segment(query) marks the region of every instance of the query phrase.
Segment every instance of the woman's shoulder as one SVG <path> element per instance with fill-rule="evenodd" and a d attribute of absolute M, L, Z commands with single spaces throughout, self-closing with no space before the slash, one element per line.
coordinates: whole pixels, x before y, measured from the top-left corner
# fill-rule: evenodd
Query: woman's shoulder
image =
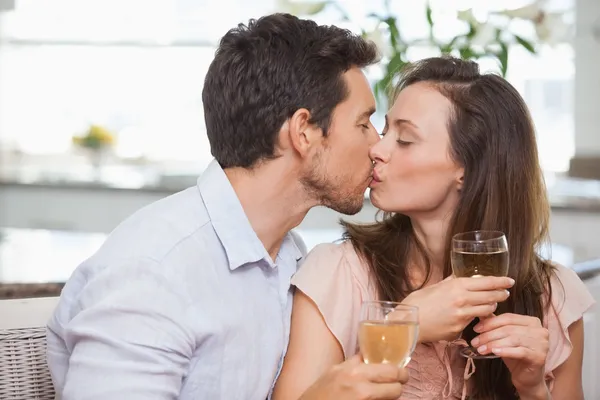
<path fill-rule="evenodd" d="M 315 262 L 315 260 L 328 259 L 334 260 L 349 259 L 353 261 L 357 254 L 355 248 L 349 240 L 344 239 L 342 240 L 330 243 L 325 243 L 319 244 L 312 248 L 308 253 L 303 264 Z"/>
<path fill-rule="evenodd" d="M 368 264 L 355 248 L 349 240 L 344 240 L 334 243 L 325 243 L 317 245 L 312 249 L 301 263 L 298 271 L 294 278 L 297 279 L 306 276 L 318 275 L 320 276 L 332 274 L 349 273 L 360 283 L 368 282 Z"/>
<path fill-rule="evenodd" d="M 572 349 L 572 345 L 569 333 L 569 327 L 574 323 L 582 318 L 584 313 L 594 305 L 595 301 L 584 283 L 572 269 L 559 264 L 552 264 L 550 280 L 550 302 L 546 310 L 545 323 L 550 335 L 551 348 L 546 361 L 546 371 L 551 378 L 551 372 L 563 363 L 570 356 Z"/>
<path fill-rule="evenodd" d="M 574 312 L 579 315 L 587 310 L 595 302 L 584 283 L 573 269 L 567 267 L 557 263 L 553 263 L 550 278 L 551 293 L 550 298 L 550 306 L 557 316 Z"/>
<path fill-rule="evenodd" d="M 364 257 L 360 255 L 349 240 L 338 241 L 340 242 L 319 244 L 312 249 L 301 263 L 297 272 L 291 280 L 293 285 L 302 289 L 315 289 L 320 286 L 325 290 L 333 290 L 332 286 L 344 286 L 343 290 L 349 290 L 351 286 L 365 297 L 370 297 L 374 295 L 373 284 L 370 274 L 369 266 Z"/>

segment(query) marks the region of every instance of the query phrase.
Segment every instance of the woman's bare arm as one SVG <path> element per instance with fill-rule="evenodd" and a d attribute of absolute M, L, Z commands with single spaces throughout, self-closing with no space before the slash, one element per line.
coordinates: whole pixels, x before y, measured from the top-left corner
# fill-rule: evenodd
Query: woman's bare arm
<path fill-rule="evenodd" d="M 273 400 L 297 400 L 314 383 L 333 366 L 344 361 L 343 351 L 340 344 L 328 328 L 315 303 L 301 291 L 297 289 L 294 298 L 291 322 L 290 340 L 282 371 L 277 381 L 273 395 Z"/>
<path fill-rule="evenodd" d="M 583 358 L 584 336 L 584 328 L 583 319 L 580 319 L 571 325 L 568 329 L 569 336 L 572 344 L 572 352 L 567 360 L 553 371 L 555 378 L 552 393 L 552 398 L 557 399 L 584 400 L 582 381 L 582 368 Z"/>

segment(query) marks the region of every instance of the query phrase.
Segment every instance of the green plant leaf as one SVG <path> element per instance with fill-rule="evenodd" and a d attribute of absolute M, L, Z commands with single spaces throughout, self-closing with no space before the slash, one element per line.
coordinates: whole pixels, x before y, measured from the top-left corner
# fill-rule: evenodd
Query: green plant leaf
<path fill-rule="evenodd" d="M 500 65 L 501 73 L 502 77 L 506 78 L 506 75 L 508 67 L 508 46 L 503 42 L 499 42 L 499 44 L 501 48 L 499 52 L 497 54 L 498 61 Z"/>
<path fill-rule="evenodd" d="M 386 76 L 391 76 L 390 80 L 403 68 L 406 63 L 406 61 L 402 58 L 402 54 L 398 52 L 396 52 L 391 58 L 389 63 L 387 64 L 386 69 L 387 73 Z"/>
<path fill-rule="evenodd" d="M 380 84 L 381 81 L 379 81 L 375 83 L 373 87 L 373 90 L 375 98 L 378 99 L 380 96 L 381 91 Z"/>
<path fill-rule="evenodd" d="M 392 92 L 392 85 L 395 79 L 400 71 L 407 63 L 403 57 L 403 54 L 400 52 L 395 52 L 388 63 L 384 67 L 385 71 L 384 75 L 382 79 L 375 83 L 373 89 L 376 99 L 380 100 L 385 97 L 387 103 L 390 99 L 390 95 Z"/>
<path fill-rule="evenodd" d="M 388 26 L 390 34 L 390 38 L 391 44 L 394 49 L 398 49 L 398 45 L 401 41 L 400 33 L 397 27 L 396 20 L 396 18 L 390 16 L 383 20 L 384 23 Z"/>
<path fill-rule="evenodd" d="M 477 58 L 477 54 L 469 47 L 464 47 L 459 49 L 460 57 L 465 60 L 469 60 L 472 59 Z"/>
<path fill-rule="evenodd" d="M 477 33 L 478 28 L 472 23 L 469 23 L 469 31 L 466 35 L 466 36 L 468 39 L 472 39 Z"/>
<path fill-rule="evenodd" d="M 514 35 L 515 40 L 528 51 L 532 54 L 536 54 L 537 52 L 533 44 L 532 43 L 517 35 Z"/>
<path fill-rule="evenodd" d="M 432 26 L 433 28 L 432 10 L 429 0 L 426 5 L 426 15 L 427 21 L 431 29 Z"/>
<path fill-rule="evenodd" d="M 456 42 L 462 35 L 461 35 L 454 37 L 449 43 L 442 45 L 440 45 L 440 50 L 443 56 L 445 54 L 450 54 L 454 48 L 454 46 Z"/>

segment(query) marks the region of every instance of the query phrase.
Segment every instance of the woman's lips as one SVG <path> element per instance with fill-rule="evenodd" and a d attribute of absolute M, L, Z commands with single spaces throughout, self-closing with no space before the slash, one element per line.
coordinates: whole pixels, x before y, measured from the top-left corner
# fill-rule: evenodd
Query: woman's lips
<path fill-rule="evenodd" d="M 376 171 L 378 170 L 373 170 L 372 177 L 373 175 L 373 181 L 377 182 L 381 182 L 380 176 L 378 172 Z"/>

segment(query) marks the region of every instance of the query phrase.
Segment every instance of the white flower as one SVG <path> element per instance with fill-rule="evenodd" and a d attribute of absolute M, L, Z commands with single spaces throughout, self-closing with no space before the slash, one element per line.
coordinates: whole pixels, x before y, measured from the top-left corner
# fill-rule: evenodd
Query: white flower
<path fill-rule="evenodd" d="M 386 41 L 382 32 L 377 26 L 375 29 L 371 31 L 366 33 L 365 38 L 373 42 L 377 47 L 381 53 L 384 58 L 388 58 L 392 56 L 393 52 L 393 49 L 390 43 Z"/>
<path fill-rule="evenodd" d="M 496 42 L 496 29 L 493 25 L 485 23 L 487 24 L 482 24 L 477 27 L 476 33 L 471 42 L 474 45 L 485 47 L 492 43 Z"/>
<path fill-rule="evenodd" d="M 566 24 L 562 13 L 556 12 L 547 12 L 543 7 L 545 0 L 538 0 L 528 5 L 517 9 L 501 11 L 499 14 L 514 18 L 528 20 L 534 23 L 534 27 L 538 38 L 540 42 L 551 44 L 555 44 L 567 40 L 570 32 L 570 26 Z"/>
<path fill-rule="evenodd" d="M 287 13 L 298 16 L 305 16 L 314 15 L 320 13 L 325 7 L 329 3 L 326 1 L 319 1 L 317 2 L 307 1 L 279 0 L 277 0 L 277 11 Z"/>
<path fill-rule="evenodd" d="M 543 13 L 538 20 L 535 21 L 535 28 L 538 39 L 542 42 L 553 45 L 567 40 L 570 32 L 570 26 L 564 22 L 562 13 Z"/>
<path fill-rule="evenodd" d="M 477 26 L 481 23 L 475 18 L 472 8 L 470 8 L 466 10 L 458 11 L 457 16 L 458 19 L 466 22 L 472 25 Z"/>
<path fill-rule="evenodd" d="M 509 10 L 505 10 L 499 13 L 500 14 L 507 16 L 511 18 L 516 18 L 530 20 L 534 20 L 538 19 L 543 12 L 542 5 L 545 2 L 539 0 L 520 8 Z"/>
<path fill-rule="evenodd" d="M 496 28 L 492 25 L 488 23 L 482 23 L 476 19 L 472 9 L 466 9 L 458 12 L 457 18 L 470 24 L 476 29 L 476 33 L 470 42 L 474 45 L 485 47 L 490 44 L 494 42 L 496 38 Z"/>

